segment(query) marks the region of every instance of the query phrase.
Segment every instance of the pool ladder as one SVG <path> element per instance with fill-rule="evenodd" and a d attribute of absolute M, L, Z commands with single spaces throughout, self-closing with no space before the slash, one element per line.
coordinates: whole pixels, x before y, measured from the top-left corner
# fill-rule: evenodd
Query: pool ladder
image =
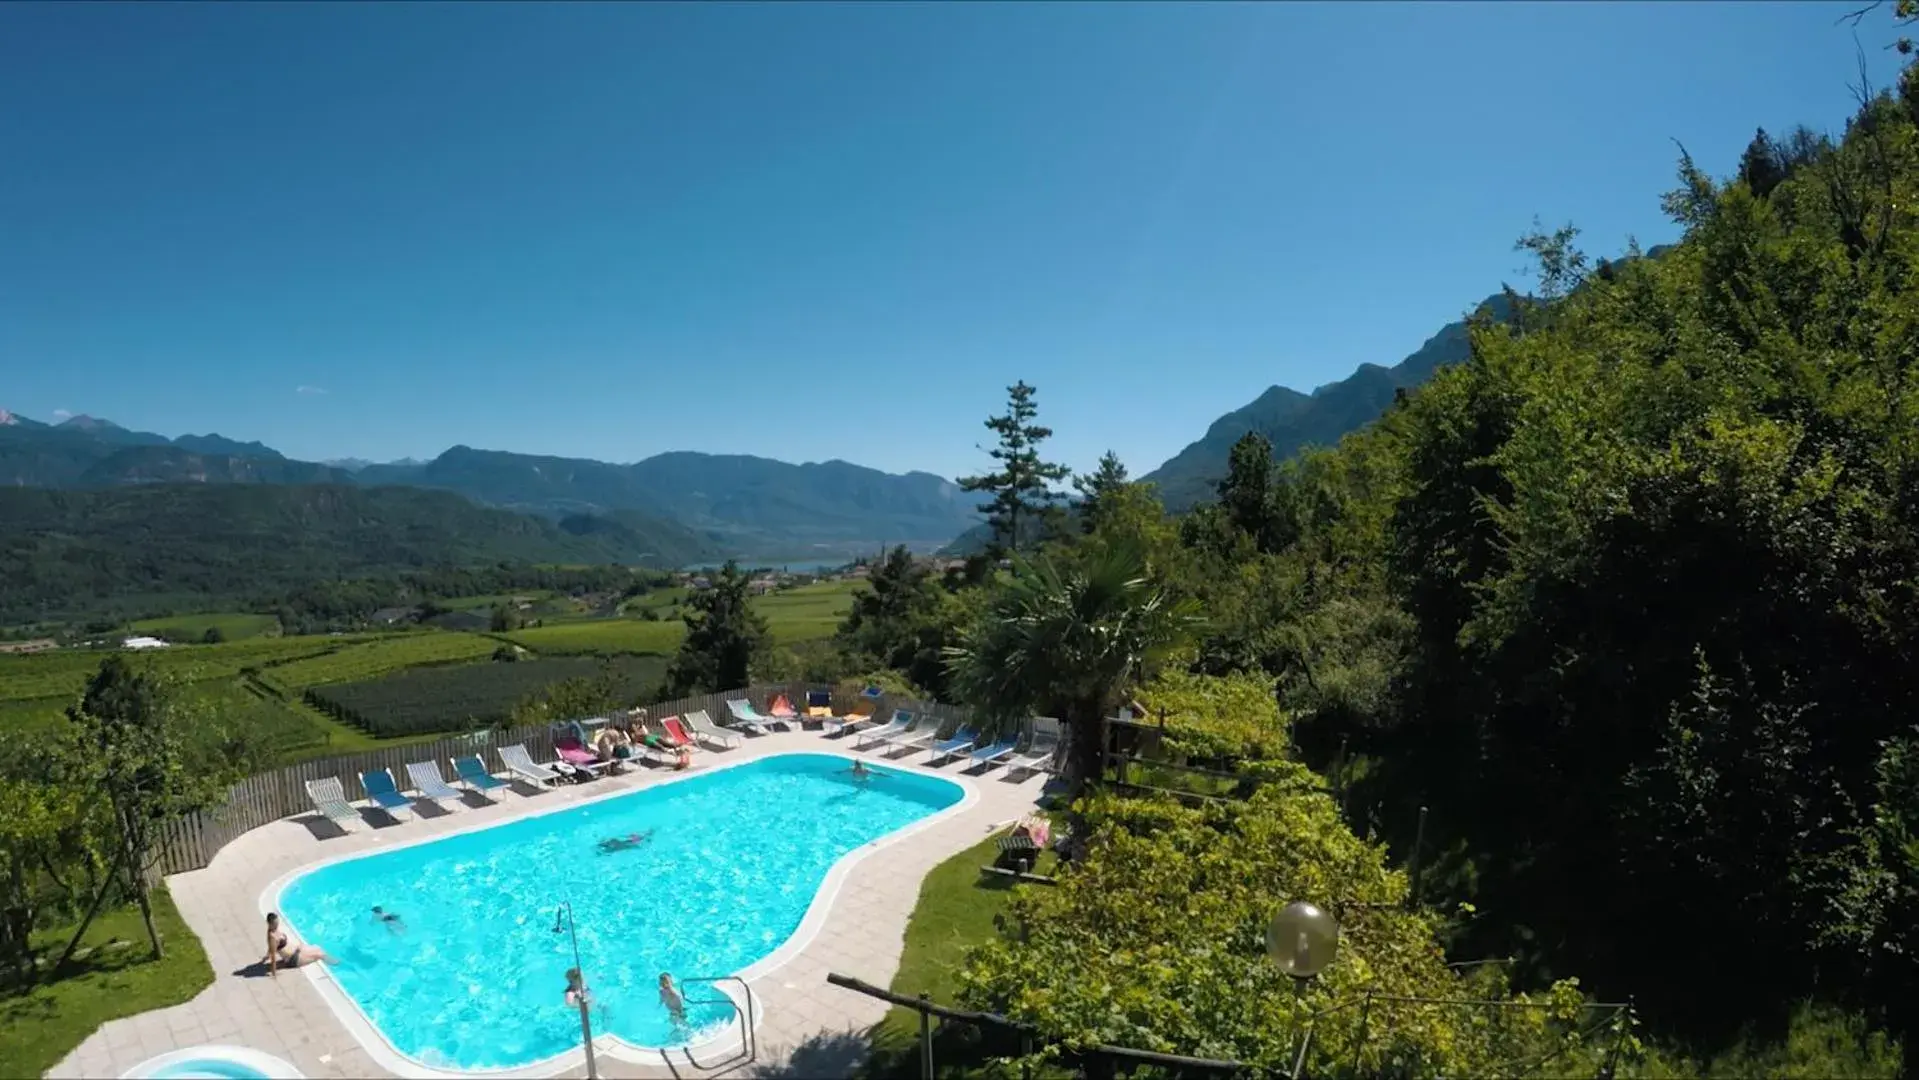
<path fill-rule="evenodd" d="M 754 1022 L 755 1007 L 751 987 L 743 980 L 736 976 L 686 978 L 681 980 L 681 986 L 689 988 L 697 984 L 716 987 L 715 996 L 708 998 L 684 997 L 685 1005 L 728 1005 L 739 1018 L 743 1034 L 743 1050 L 745 1057 L 738 1065 L 751 1064 L 757 1060 L 757 1044 Z M 701 1063 L 692 1055 L 690 1045 L 682 1048 L 689 1062 L 699 1069 L 710 1071 L 733 1064 L 732 1058 L 710 1063 Z M 731 996 L 716 990 L 719 983 L 736 983 L 741 989 L 745 1002 L 744 1008 Z"/>

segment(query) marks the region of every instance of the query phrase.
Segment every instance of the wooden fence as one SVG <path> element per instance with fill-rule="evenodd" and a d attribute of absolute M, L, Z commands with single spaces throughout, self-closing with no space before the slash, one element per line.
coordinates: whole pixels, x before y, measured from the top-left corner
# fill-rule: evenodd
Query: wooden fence
<path fill-rule="evenodd" d="M 290 816 L 314 811 L 304 782 L 337 776 L 351 800 L 365 797 L 359 774 L 388 768 L 403 791 L 412 787 L 404 766 L 413 762 L 433 762 L 449 779 L 453 775 L 448 759 L 478 754 L 494 773 L 507 772 L 497 753 L 500 747 L 523 743 L 537 761 L 554 758 L 550 724 L 451 735 L 435 740 L 309 760 L 249 777 L 231 786 L 221 805 L 165 822 L 160 831 L 160 855 L 155 872 L 157 877 L 204 868 L 226 844 L 248 831 Z M 765 684 L 738 691 L 699 696 L 647 706 L 649 718 L 656 719 L 703 709 L 718 724 L 728 723 L 727 700 L 745 698 L 763 712 L 773 696 L 783 693 L 803 711 L 806 691 L 817 684 Z M 967 719 L 967 711 L 953 706 L 912 701 L 888 696 L 876 703 L 882 713 L 900 707 L 939 720 L 941 732 L 951 732 Z M 834 692 L 834 709 L 839 715 L 856 710 L 864 698 Z"/>

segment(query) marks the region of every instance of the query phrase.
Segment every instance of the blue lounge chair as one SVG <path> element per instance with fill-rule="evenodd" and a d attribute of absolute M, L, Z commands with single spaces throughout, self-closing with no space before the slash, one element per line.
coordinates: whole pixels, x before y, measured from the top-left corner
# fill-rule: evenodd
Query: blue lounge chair
<path fill-rule="evenodd" d="M 412 808 L 413 802 L 398 791 L 392 776 L 386 769 L 360 773 L 360 779 L 368 797 L 384 809 L 390 812 Z"/>
<path fill-rule="evenodd" d="M 509 786 L 506 782 L 490 774 L 479 756 L 473 755 L 450 760 L 460 780 L 471 790 L 482 793 Z"/>
<path fill-rule="evenodd" d="M 859 740 L 856 744 L 856 750 L 872 745 L 880 745 L 885 744 L 913 729 L 915 719 L 913 714 L 903 709 L 895 711 L 893 717 L 887 724 L 859 733 Z"/>
<path fill-rule="evenodd" d="M 406 769 L 413 786 L 422 798 L 440 804 L 460 801 L 459 792 L 447 784 L 435 764 L 431 760 L 406 764 Z"/>
<path fill-rule="evenodd" d="M 976 766 L 989 764 L 1011 755 L 1018 747 L 1018 739 L 1003 739 L 978 747 L 969 755 L 969 763 Z"/>
<path fill-rule="evenodd" d="M 950 758 L 964 752 L 975 745 L 979 739 L 978 733 L 970 726 L 960 728 L 951 738 L 936 741 L 931 748 L 934 755 L 928 763 L 941 763 Z"/>

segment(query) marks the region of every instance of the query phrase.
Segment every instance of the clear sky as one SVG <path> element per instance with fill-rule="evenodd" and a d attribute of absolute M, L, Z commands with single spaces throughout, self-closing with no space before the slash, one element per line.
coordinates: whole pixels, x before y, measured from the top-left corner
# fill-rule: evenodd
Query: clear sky
<path fill-rule="evenodd" d="M 1756 126 L 1840 128 L 1850 111 L 1856 32 L 1835 22 L 1851 3 L 1434 4 L 604 4 L 0 5 L 0 406 L 43 419 L 81 411 L 147 430 L 260 439 L 298 458 L 431 456 L 452 444 L 627 461 L 680 448 L 963 474 L 981 466 L 982 422 L 1017 378 L 1036 384 L 1056 457 L 1082 469 L 1110 446 L 1142 474 L 1274 382 L 1308 390 L 1369 361 L 1391 365 L 1523 267 L 1511 244 L 1534 218 L 1579 224 L 1593 253 L 1672 239 L 1658 208 L 1682 140 L 1715 175 L 1729 173 Z M 1857 31 L 1880 84 L 1896 72 L 1888 11 Z"/>

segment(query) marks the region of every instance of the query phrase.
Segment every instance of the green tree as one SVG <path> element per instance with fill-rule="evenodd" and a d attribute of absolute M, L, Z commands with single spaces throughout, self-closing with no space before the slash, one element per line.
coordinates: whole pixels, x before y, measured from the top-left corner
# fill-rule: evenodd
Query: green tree
<path fill-rule="evenodd" d="M 203 644 L 218 644 L 224 642 L 225 638 L 224 634 L 218 626 L 209 626 L 203 634 L 201 639 Z"/>
<path fill-rule="evenodd" d="M 1136 544 L 1096 544 L 1076 554 L 1051 553 L 1017 563 L 1012 577 L 994 588 L 981 615 L 962 631 L 958 644 L 948 651 L 949 678 L 958 697 L 974 707 L 985 723 L 1007 731 L 1037 712 L 1058 716 L 1071 726 L 1065 775 L 1076 787 L 1098 776 L 1105 747 L 1106 719 L 1131 689 L 1192 639 L 1197 620 L 1191 606 L 1172 597 L 1150 574 L 1145 554 Z"/>
<path fill-rule="evenodd" d="M 147 884 L 161 854 L 156 841 L 166 822 L 211 804 L 218 795 L 221 776 L 196 766 L 195 756 L 185 753 L 184 740 L 193 720 L 176 688 L 151 671 L 136 671 L 118 654 L 104 660 L 77 703 L 67 709 L 69 736 L 64 757 L 72 781 L 95 793 L 110 808 L 119 869 L 125 876 L 125 887 L 139 907 L 155 959 L 163 955 L 163 944 L 153 920 Z M 98 899 L 67 948 L 69 957 L 98 907 Z"/>
<path fill-rule="evenodd" d="M 1082 500 L 1078 508 L 1082 532 L 1089 533 L 1096 531 L 1103 514 L 1113 498 L 1129 481 L 1127 470 L 1114 451 L 1109 450 L 1099 459 L 1095 472 L 1075 477 L 1073 483 Z"/>
<path fill-rule="evenodd" d="M 924 563 L 914 559 L 904 546 L 896 546 L 874 567 L 864 585 L 854 593 L 851 606 L 835 637 L 855 670 L 879 668 L 897 670 L 909 681 L 939 694 L 945 685 L 943 650 L 954 630 L 944 592 Z"/>
<path fill-rule="evenodd" d="M 998 444 L 988 451 L 996 463 L 995 470 L 957 481 L 964 491 L 986 493 L 992 496 L 984 511 L 992 530 L 994 555 L 1019 550 L 1025 540 L 1039 531 L 1046 511 L 1056 505 L 1057 497 L 1050 486 L 1071 476 L 1070 468 L 1041 459 L 1040 445 L 1053 434 L 1050 428 L 1036 424 L 1035 388 L 1021 381 L 1009 388 L 1007 413 L 985 420 L 985 426 L 999 436 Z"/>
<path fill-rule="evenodd" d="M 682 616 L 687 631 L 666 675 L 666 693 L 671 697 L 736 689 L 749 685 L 756 664 L 763 660 L 771 643 L 766 622 L 749 604 L 749 578 L 740 571 L 735 561 L 730 559 L 705 589 L 696 590 L 689 596 Z"/>
<path fill-rule="evenodd" d="M 492 610 L 490 620 L 490 631 L 494 633 L 504 633 L 518 629 L 520 625 L 518 613 L 505 604 L 498 604 Z"/>

